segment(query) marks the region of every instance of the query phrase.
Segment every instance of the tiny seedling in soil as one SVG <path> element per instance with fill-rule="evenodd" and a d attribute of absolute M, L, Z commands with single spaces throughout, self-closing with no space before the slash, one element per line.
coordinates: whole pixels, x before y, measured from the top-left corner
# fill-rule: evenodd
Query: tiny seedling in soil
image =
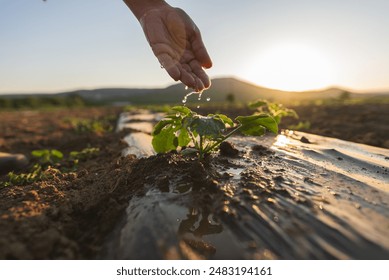
<path fill-rule="evenodd" d="M 69 156 L 69 160 L 72 160 L 75 166 L 77 166 L 79 162 L 80 161 L 84 161 L 92 158 L 97 155 L 100 151 L 100 149 L 98 148 L 89 147 L 91 148 L 86 148 L 81 151 L 74 151 L 70 152 Z"/>
<path fill-rule="evenodd" d="M 42 150 L 36 150 L 32 151 L 31 155 L 38 160 L 38 163 L 42 166 L 54 165 L 59 163 L 64 157 L 63 153 L 60 151 L 53 149 L 51 150 L 46 149 Z"/>
<path fill-rule="evenodd" d="M 177 106 L 172 108 L 172 112 L 156 124 L 152 133 L 153 138 L 152 143 L 154 148 L 157 153 L 167 152 L 181 148 L 183 154 L 197 153 L 200 160 L 206 155 L 217 149 L 220 144 L 235 133 L 240 132 L 245 135 L 254 136 L 262 136 L 267 130 L 274 133 L 278 133 L 278 123 L 274 116 L 267 113 L 258 113 L 248 116 L 238 116 L 235 120 L 235 122 L 225 115 L 221 114 L 210 114 L 206 116 L 200 115 L 184 106 Z M 192 143 L 193 147 L 185 148 Z"/>
<path fill-rule="evenodd" d="M 292 109 L 287 108 L 282 104 L 269 102 L 265 100 L 256 100 L 256 101 L 249 103 L 249 107 L 256 110 L 259 113 L 270 114 L 276 121 L 278 125 L 280 123 L 282 118 L 285 117 L 293 117 L 297 119 L 298 117 L 297 113 Z"/>
<path fill-rule="evenodd" d="M 95 133 L 100 134 L 112 131 L 113 130 L 113 126 L 111 124 L 111 119 L 112 118 L 109 117 L 102 119 L 89 119 L 69 118 L 65 119 L 65 122 L 70 123 L 70 124 L 76 132 L 80 134 L 87 133 Z"/>
<path fill-rule="evenodd" d="M 9 181 L 4 182 L 0 182 L 0 186 L 5 187 L 19 185 L 25 185 L 44 180 L 52 178 L 56 175 L 70 172 L 77 169 L 79 161 L 84 161 L 93 157 L 99 153 L 99 148 L 95 148 L 86 148 L 81 151 L 74 151 L 70 152 L 69 157 L 66 159 L 61 151 L 53 149 L 51 150 L 46 149 L 42 150 L 34 150 L 31 154 L 36 161 L 36 163 L 30 168 L 28 173 L 19 173 L 9 172 L 7 176 Z"/>

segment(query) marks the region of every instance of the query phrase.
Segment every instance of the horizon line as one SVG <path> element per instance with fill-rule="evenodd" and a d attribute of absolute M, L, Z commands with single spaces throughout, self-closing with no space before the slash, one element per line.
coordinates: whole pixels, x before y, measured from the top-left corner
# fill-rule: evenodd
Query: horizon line
<path fill-rule="evenodd" d="M 150 90 L 165 89 L 179 84 L 179 82 L 173 83 L 167 85 L 153 86 L 133 86 L 135 87 L 127 86 L 112 86 L 90 87 L 86 86 L 82 87 L 51 91 L 36 91 L 4 92 L 0 92 L 0 96 L 5 95 L 5 96 L 16 95 L 53 95 L 57 94 L 73 92 L 78 91 L 89 91 L 105 89 L 129 89 Z M 270 90 L 274 90 L 284 92 L 302 93 L 305 92 L 318 92 L 333 89 L 345 90 L 351 93 L 364 94 L 372 94 L 389 93 L 389 88 L 383 89 L 377 89 L 359 90 L 352 88 L 344 86 L 338 85 L 330 85 L 326 87 L 298 91 L 292 90 L 285 90 L 263 86 L 249 80 L 239 77 L 233 75 L 227 76 L 220 75 L 222 76 L 216 76 L 211 78 L 211 81 L 221 79 L 234 79 L 244 83 L 250 84 L 254 86 L 259 87 Z"/>

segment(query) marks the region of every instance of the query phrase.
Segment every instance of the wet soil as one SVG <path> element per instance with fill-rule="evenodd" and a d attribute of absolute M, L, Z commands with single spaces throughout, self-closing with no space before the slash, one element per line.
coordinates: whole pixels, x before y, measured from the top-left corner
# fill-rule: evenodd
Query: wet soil
<path fill-rule="evenodd" d="M 274 137 L 263 139 L 266 143 L 259 145 L 257 139 L 236 137 L 230 145 L 238 147 L 238 154 L 211 155 L 203 162 L 174 153 L 155 156 L 139 160 L 133 170 L 133 183 L 141 185 L 130 201 L 125 214 L 116 225 L 114 232 L 107 237 L 101 257 L 112 259 L 385 259 L 389 257 L 389 244 L 386 237 L 389 196 L 385 191 L 376 189 L 352 178 L 328 170 L 322 166 L 313 165 L 303 160 L 288 156 L 280 151 L 269 149 Z"/>
<path fill-rule="evenodd" d="M 352 201 L 346 205 L 354 216 L 366 220 L 366 216 L 376 214 L 374 223 L 385 224 L 387 213 L 386 197 L 380 198 L 381 192 L 373 192 L 367 196 L 358 192 L 359 183 L 353 182 L 346 185 L 347 178 L 334 179 L 331 172 L 313 170 L 322 177 L 311 176 L 296 161 L 279 158 L 266 146 L 257 143 L 243 153 L 232 146 L 226 146 L 223 155 L 208 158 L 203 162 L 173 153 L 138 160 L 133 156 L 122 157 L 121 152 L 125 146 L 121 140 L 128 132 L 76 132 L 67 120 L 70 117 L 96 119 L 113 116 L 110 120 L 113 126 L 120 111 L 114 107 L 40 112 L 0 112 L 0 151 L 29 155 L 34 149 L 58 149 L 66 154 L 88 147 L 97 147 L 101 151 L 94 157 L 81 162 L 76 170 L 69 172 L 53 172 L 51 178 L 30 184 L 10 187 L 0 187 L 0 259 L 75 259 L 120 258 L 156 259 L 161 258 L 205 259 L 216 258 L 254 259 L 259 258 L 303 259 L 318 258 L 389 258 L 387 244 L 381 247 L 380 229 L 350 226 L 350 216 L 343 213 L 326 212 L 322 209 L 334 209 L 345 201 Z M 331 194 L 324 183 L 332 180 L 339 186 L 348 186 L 336 196 Z M 114 236 L 119 236 L 127 231 L 132 233 L 126 245 L 116 243 Z M 377 146 L 386 146 L 387 134 L 381 137 L 378 133 L 373 138 L 380 139 Z M 313 235 L 307 224 L 320 221 Z M 163 219 L 169 216 L 174 211 L 178 216 L 173 220 Z M 360 132 L 370 133 L 370 126 L 365 126 Z M 365 197 L 359 201 L 348 192 Z M 386 124 L 377 133 L 389 130 Z M 126 248 L 131 250 L 132 256 L 126 255 Z M 224 246 L 229 239 L 232 246 Z M 1 176 L 0 181 L 8 180 L 5 176 Z M 355 184 L 355 189 L 350 190 L 350 184 Z M 341 126 L 344 135 L 348 130 Z M 370 139 L 370 135 L 358 139 Z M 313 188 L 325 190 L 325 194 Z M 126 219 L 134 222 L 129 226 Z M 243 164 L 246 160 L 250 167 Z"/>

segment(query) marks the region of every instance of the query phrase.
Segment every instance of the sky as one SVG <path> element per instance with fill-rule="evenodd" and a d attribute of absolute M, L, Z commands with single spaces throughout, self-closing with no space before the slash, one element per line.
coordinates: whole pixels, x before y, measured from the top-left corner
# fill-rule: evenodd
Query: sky
<path fill-rule="evenodd" d="M 338 86 L 362 92 L 389 90 L 389 0 L 243 0 L 168 0 L 168 4 L 184 9 L 200 28 L 204 42 L 213 61 L 213 67 L 207 71 L 211 78 L 233 76 L 258 85 L 283 90 L 307 90 Z M 90 89 L 104 87 L 164 87 L 175 83 L 160 66 L 150 49 L 138 22 L 121 0 L 0 0 L 0 93 L 56 92 L 78 89 Z"/>

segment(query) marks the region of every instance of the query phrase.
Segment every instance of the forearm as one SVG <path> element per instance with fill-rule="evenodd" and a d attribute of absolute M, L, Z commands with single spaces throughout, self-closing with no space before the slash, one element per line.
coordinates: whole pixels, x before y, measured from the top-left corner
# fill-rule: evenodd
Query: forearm
<path fill-rule="evenodd" d="M 124 1 L 139 21 L 148 11 L 149 11 L 153 9 L 157 9 L 161 7 L 170 6 L 163 0 L 124 0 Z"/>

